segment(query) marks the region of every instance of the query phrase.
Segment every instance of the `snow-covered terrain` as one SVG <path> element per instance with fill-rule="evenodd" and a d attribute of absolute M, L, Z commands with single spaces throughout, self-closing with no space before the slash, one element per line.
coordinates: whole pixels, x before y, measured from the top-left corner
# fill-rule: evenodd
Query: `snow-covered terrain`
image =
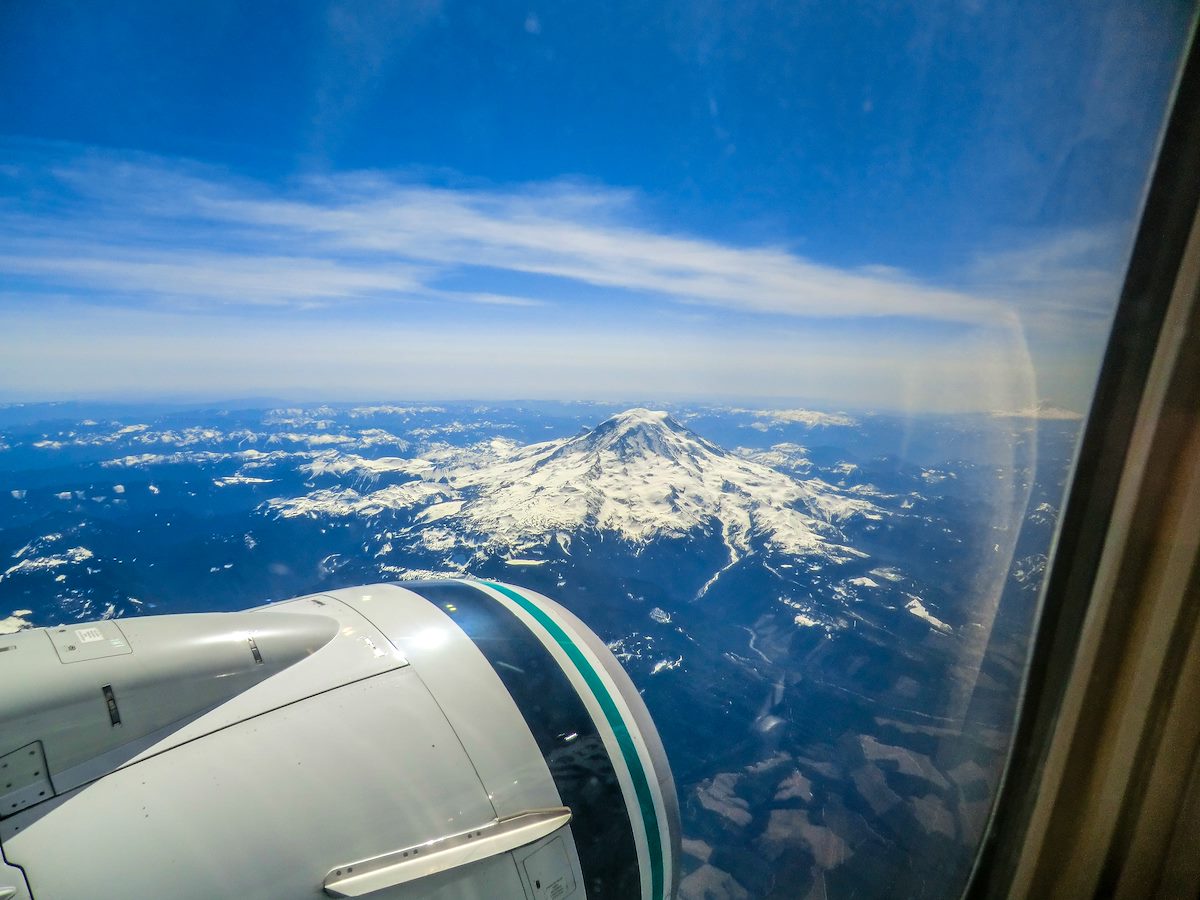
<path fill-rule="evenodd" d="M 0 634 L 7 634 L 14 633 L 28 627 L 32 627 L 32 623 L 26 617 L 32 615 L 32 610 L 26 609 L 18 609 L 12 611 L 8 616 L 0 618 Z"/>
<path fill-rule="evenodd" d="M 997 410 L 992 413 L 993 418 L 1008 418 L 1071 421 L 1081 420 L 1083 417 L 1081 413 L 1060 407 L 1050 400 L 1041 400 L 1035 404 L 1018 410 Z"/>
<path fill-rule="evenodd" d="M 16 563 L 5 570 L 0 576 L 0 580 L 14 575 L 51 570 L 66 566 L 77 565 L 93 558 L 92 551 L 84 547 L 73 547 L 59 553 L 42 556 L 25 556 Z"/>
<path fill-rule="evenodd" d="M 800 424 L 810 428 L 825 427 L 850 427 L 857 424 L 855 419 L 842 413 L 832 413 L 807 409 L 775 409 L 771 410 L 743 410 L 754 415 L 759 421 L 747 426 L 760 430 L 787 423 Z"/>
<path fill-rule="evenodd" d="M 591 430 L 569 438 L 524 446 L 500 440 L 489 441 L 478 456 L 460 451 L 426 460 L 341 458 L 319 459 L 303 467 L 309 473 L 376 475 L 392 471 L 424 478 L 362 494 L 352 489 L 319 489 L 300 497 L 272 499 L 266 506 L 284 517 L 373 515 L 386 510 L 419 509 L 422 523 L 441 519 L 458 545 L 513 553 L 588 529 L 610 533 L 632 544 L 687 535 L 697 530 L 720 533 L 733 562 L 759 545 L 790 555 L 818 554 L 839 562 L 862 554 L 847 545 L 839 525 L 855 517 L 879 519 L 883 512 L 870 500 L 817 479 L 799 480 L 761 463 L 728 452 L 685 427 L 666 413 L 637 408 L 613 416 Z M 434 539 L 444 543 L 447 533 L 438 531 Z"/>

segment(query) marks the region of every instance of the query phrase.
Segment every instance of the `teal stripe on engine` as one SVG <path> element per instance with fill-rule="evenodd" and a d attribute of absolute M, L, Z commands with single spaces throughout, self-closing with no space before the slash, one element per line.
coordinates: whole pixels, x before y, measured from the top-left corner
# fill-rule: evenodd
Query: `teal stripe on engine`
<path fill-rule="evenodd" d="M 517 604 L 534 618 L 550 635 L 574 663 L 595 697 L 616 737 L 623 758 L 630 772 L 644 825 L 649 849 L 651 873 L 651 900 L 664 900 L 664 858 L 658 819 L 648 778 L 630 732 L 616 704 L 606 686 L 585 655 L 558 623 L 537 605 L 512 589 L 500 584 L 485 581 L 481 583 L 497 591 Z"/>

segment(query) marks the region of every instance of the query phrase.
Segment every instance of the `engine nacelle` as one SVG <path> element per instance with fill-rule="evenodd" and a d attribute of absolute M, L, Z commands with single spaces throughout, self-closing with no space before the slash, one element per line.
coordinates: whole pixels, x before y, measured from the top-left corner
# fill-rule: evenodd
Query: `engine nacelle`
<path fill-rule="evenodd" d="M 478 898 L 482 900 L 662 900 L 676 893 L 680 834 L 676 792 L 660 739 L 633 684 L 605 645 L 571 613 L 539 594 L 489 582 L 429 581 L 336 590 L 237 613 L 171 615 L 28 630 L 0 639 L 0 897 L 70 900 L 74 898 Z"/>

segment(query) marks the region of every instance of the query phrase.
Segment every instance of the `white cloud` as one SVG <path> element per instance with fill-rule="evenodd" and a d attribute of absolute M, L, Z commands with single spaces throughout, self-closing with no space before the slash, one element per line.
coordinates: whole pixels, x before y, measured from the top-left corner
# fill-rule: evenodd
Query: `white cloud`
<path fill-rule="evenodd" d="M 507 190 L 432 188 L 370 173 L 314 177 L 287 191 L 274 191 L 216 173 L 154 160 L 126 162 L 96 154 L 53 170 L 58 183 L 73 194 L 70 212 L 12 215 L 0 223 L 18 243 L 0 262 L 0 270 L 36 278 L 41 289 L 74 288 L 109 295 L 183 296 L 224 302 L 300 304 L 344 298 L 454 295 L 438 285 L 439 278 L 481 268 L 538 276 L 650 299 L 749 312 L 823 318 L 896 316 L 985 325 L 1002 321 L 1010 315 L 1005 305 L 983 296 L 924 283 L 893 269 L 845 270 L 808 260 L 777 246 L 745 247 L 659 230 L 641 222 L 634 196 L 626 191 L 568 183 L 533 185 Z M 467 288 L 461 298 L 479 303 L 530 304 L 535 298 Z"/>
<path fill-rule="evenodd" d="M 110 293 L 194 298 L 251 304 L 289 304 L 408 292 L 421 288 L 416 270 L 394 265 L 365 268 L 332 260 L 295 256 L 257 255 L 233 252 L 221 253 L 198 249 L 140 250 L 86 244 L 64 247 L 27 241 L 27 254 L 0 255 L 0 270 L 11 274 L 35 276 L 55 285 L 80 287 Z"/>
<path fill-rule="evenodd" d="M 446 268 L 470 265 L 558 278 L 596 287 L 647 294 L 674 301 L 746 311 L 813 317 L 899 316 L 985 324 L 1005 318 L 1005 307 L 988 299 L 924 284 L 895 271 L 848 271 L 821 265 L 774 247 L 742 248 L 695 237 L 664 233 L 618 220 L 638 218 L 629 195 L 575 186 L 544 187 L 520 192 L 453 190 L 401 185 L 380 178 L 364 185 L 356 179 L 328 178 L 320 185 L 322 201 L 206 197 L 197 212 L 220 220 L 272 229 L 295 228 L 302 247 L 313 241 L 331 253 L 358 252 Z"/>
<path fill-rule="evenodd" d="M 1098 338 L 1081 349 L 1079 311 L 1101 335 L 1105 311 L 1116 296 L 1110 263 L 1121 248 L 1120 235 L 1078 232 L 980 258 L 938 286 L 892 268 L 844 269 L 816 262 L 779 246 L 745 247 L 654 226 L 630 191 L 566 181 L 501 189 L 434 187 L 372 172 L 316 176 L 274 188 L 192 164 L 96 151 L 26 170 L 30 196 L 0 209 L 1 269 L 11 283 L 0 297 L 0 376 L 19 397 L 97 391 L 283 391 L 326 397 L 375 395 L 440 396 L 660 396 L 770 398 L 862 408 L 1023 410 L 1048 393 L 1076 406 L 1094 378 Z M 1033 373 L 1028 324 L 1058 341 Z"/>

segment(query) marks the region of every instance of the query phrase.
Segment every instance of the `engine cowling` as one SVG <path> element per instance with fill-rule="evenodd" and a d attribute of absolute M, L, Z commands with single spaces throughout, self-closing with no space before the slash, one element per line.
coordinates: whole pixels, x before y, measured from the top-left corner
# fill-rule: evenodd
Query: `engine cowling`
<path fill-rule="evenodd" d="M 490 582 L 430 581 L 341 589 L 240 612 L 162 616 L 29 630 L 0 639 L 0 848 L 0 896 L 47 898 L 269 897 L 476 898 L 527 900 L 672 898 L 678 881 L 679 826 L 676 793 L 661 742 L 639 694 L 608 648 L 570 612 L 540 594 Z"/>

